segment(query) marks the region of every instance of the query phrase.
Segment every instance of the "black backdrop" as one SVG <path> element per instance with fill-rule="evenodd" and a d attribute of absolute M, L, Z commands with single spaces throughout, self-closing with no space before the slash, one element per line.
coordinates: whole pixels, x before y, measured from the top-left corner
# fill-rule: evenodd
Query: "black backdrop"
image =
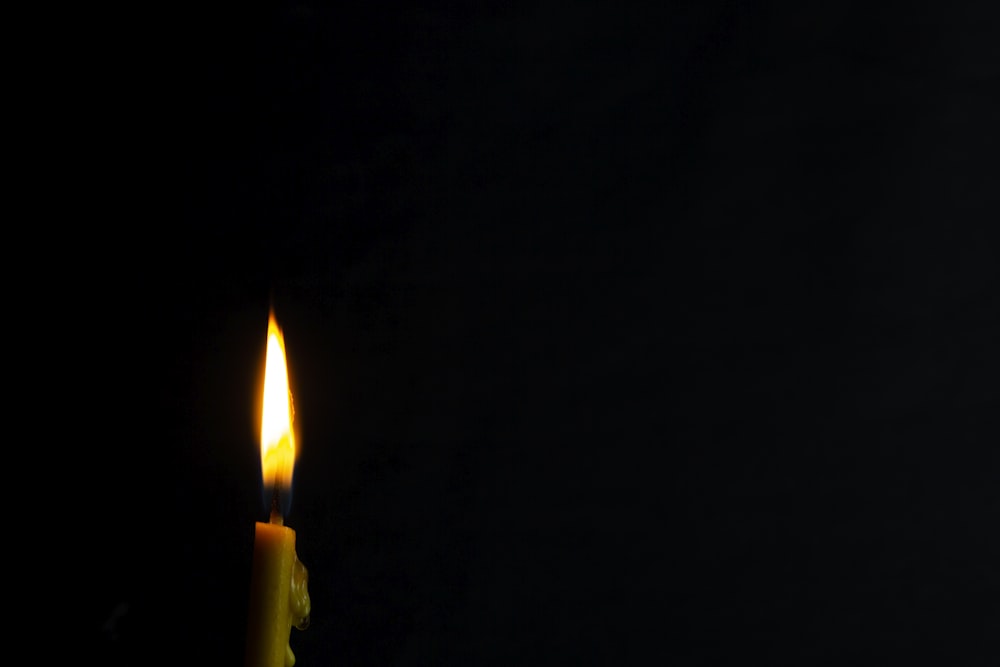
<path fill-rule="evenodd" d="M 70 163 L 80 217 L 66 241 L 79 277 L 63 293 L 86 307 L 51 344 L 74 359 L 74 381 L 61 389 L 99 449 L 65 468 L 88 473 L 71 495 L 90 562 L 71 596 L 87 649 L 107 664 L 240 664 L 254 521 L 265 517 L 258 486 L 255 411 L 269 306 L 285 330 L 302 445 L 289 523 L 311 574 L 312 627 L 291 637 L 300 665 L 642 665 L 995 664 L 1000 657 L 1000 452 L 996 219 L 1000 56 L 995 17 L 969 5 L 683 3 L 615 10 L 592 3 L 333 7 L 307 1 L 253 9 L 141 9 L 141 16 L 101 15 L 80 54 L 66 58 L 80 86 Z"/>

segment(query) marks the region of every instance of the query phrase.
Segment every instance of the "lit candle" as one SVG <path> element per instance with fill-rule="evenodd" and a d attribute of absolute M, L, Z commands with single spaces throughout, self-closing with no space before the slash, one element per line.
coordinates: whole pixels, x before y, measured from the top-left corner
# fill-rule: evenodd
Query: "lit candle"
<path fill-rule="evenodd" d="M 288 642 L 292 625 L 302 630 L 307 626 L 311 606 L 307 588 L 307 572 L 295 553 L 295 531 L 284 525 L 281 494 L 290 490 L 295 457 L 295 438 L 293 426 L 293 408 L 288 378 L 283 337 L 272 312 L 269 316 L 261 426 L 261 459 L 264 488 L 271 491 L 271 509 L 269 523 L 256 522 L 251 581 L 246 656 L 246 667 L 291 667 L 296 661 Z"/>

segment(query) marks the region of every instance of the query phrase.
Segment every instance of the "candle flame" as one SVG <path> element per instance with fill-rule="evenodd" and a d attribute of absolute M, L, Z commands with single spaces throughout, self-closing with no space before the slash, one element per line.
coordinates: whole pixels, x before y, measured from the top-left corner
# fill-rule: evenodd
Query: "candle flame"
<path fill-rule="evenodd" d="M 296 449 L 293 426 L 293 405 L 289 385 L 283 336 L 272 311 L 269 317 L 266 352 L 261 429 L 261 459 L 264 488 L 267 493 L 276 488 L 290 492 Z"/>

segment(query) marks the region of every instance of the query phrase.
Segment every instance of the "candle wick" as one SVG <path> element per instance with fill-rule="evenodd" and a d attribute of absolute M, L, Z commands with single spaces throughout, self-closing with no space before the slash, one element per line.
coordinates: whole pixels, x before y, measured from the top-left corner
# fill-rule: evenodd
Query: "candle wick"
<path fill-rule="evenodd" d="M 270 518 L 270 523 L 279 526 L 283 525 L 283 516 L 281 510 L 279 485 L 278 487 L 277 481 L 273 486 L 271 509 Z"/>

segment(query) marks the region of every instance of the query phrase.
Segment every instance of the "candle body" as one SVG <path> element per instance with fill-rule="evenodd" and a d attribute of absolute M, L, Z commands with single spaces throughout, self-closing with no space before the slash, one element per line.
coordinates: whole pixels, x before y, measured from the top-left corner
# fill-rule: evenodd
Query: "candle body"
<path fill-rule="evenodd" d="M 295 548 L 295 531 L 290 528 L 272 523 L 256 522 L 245 663 L 247 667 L 291 667 L 296 661 L 289 645 L 290 628 L 294 625 L 301 628 L 308 622 L 310 604 L 307 588 L 307 571 L 297 559 Z"/>

